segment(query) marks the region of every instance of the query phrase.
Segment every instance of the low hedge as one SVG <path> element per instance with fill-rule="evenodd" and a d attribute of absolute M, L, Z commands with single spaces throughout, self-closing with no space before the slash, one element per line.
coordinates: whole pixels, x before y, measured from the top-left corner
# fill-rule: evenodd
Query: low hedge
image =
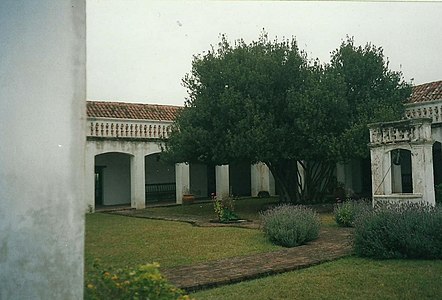
<path fill-rule="evenodd" d="M 320 224 L 320 220 L 316 212 L 309 208 L 303 206 L 281 205 L 265 211 L 261 214 L 262 226 L 264 232 L 270 240 L 275 244 L 286 247 L 292 247 L 304 244 L 317 238 L 319 234 Z"/>
<path fill-rule="evenodd" d="M 442 259 L 442 209 L 437 207 L 432 207 L 420 205 L 393 205 L 380 207 L 372 211 L 360 215 L 355 221 L 354 250 L 357 255 L 366 257 L 381 258 L 411 258 L 434 259 Z"/>

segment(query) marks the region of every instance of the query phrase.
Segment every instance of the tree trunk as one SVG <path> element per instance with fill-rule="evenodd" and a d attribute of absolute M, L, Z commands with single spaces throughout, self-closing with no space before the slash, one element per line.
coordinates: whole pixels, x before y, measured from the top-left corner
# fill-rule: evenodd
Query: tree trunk
<path fill-rule="evenodd" d="M 266 162 L 266 164 L 269 168 L 273 175 L 275 180 L 275 184 L 277 185 L 279 192 L 280 201 L 286 203 L 299 203 L 301 199 L 300 200 L 299 194 L 299 174 L 298 165 L 296 160 L 282 160 L 275 162 Z"/>
<path fill-rule="evenodd" d="M 323 202 L 332 181 L 334 177 L 335 163 L 319 162 L 315 162 L 309 161 L 307 162 L 300 162 L 305 174 L 304 179 L 305 180 L 301 198 L 303 202 Z"/>
<path fill-rule="evenodd" d="M 315 162 L 308 162 L 292 160 L 281 160 L 276 162 L 266 162 L 266 163 L 273 175 L 279 192 L 280 201 L 286 203 L 301 203 L 322 202 L 328 191 L 329 186 L 333 179 L 335 166 L 333 163 Z"/>

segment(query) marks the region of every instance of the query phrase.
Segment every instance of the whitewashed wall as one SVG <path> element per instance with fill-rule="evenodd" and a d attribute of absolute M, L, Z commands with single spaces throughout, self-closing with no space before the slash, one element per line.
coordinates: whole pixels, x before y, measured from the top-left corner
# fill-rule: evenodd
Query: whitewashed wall
<path fill-rule="evenodd" d="M 83 299 L 84 228 L 83 189 L 85 122 L 85 1 L 54 0 L 0 1 L 0 122 L 1 126 L 0 135 L 0 299 Z"/>

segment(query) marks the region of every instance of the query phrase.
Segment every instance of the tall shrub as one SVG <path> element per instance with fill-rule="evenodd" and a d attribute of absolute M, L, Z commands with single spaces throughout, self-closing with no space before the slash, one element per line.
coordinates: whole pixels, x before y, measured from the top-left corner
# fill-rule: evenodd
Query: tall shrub
<path fill-rule="evenodd" d="M 263 230 L 272 243 L 286 247 L 292 247 L 304 244 L 317 238 L 319 234 L 320 224 L 320 220 L 317 214 L 311 209 L 303 206 L 281 205 L 268 210 L 261 214 Z"/>

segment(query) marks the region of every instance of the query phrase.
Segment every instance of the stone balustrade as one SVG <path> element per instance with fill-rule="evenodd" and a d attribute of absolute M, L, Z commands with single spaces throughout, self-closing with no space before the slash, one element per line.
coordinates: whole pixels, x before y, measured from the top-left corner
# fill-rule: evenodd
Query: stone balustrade
<path fill-rule="evenodd" d="M 427 118 L 421 118 L 417 119 L 409 119 L 400 121 L 384 123 L 369 124 L 370 134 L 370 144 L 371 146 L 383 144 L 404 143 L 411 143 L 431 141 L 431 119 Z"/>
<path fill-rule="evenodd" d="M 436 123 L 442 123 L 442 100 L 437 101 L 433 101 L 426 103 L 415 103 L 407 104 L 405 113 L 407 118 L 411 119 L 422 118 L 430 118 L 433 124 Z"/>
<path fill-rule="evenodd" d="M 88 119 L 88 123 L 87 137 L 114 138 L 146 139 L 155 139 L 168 138 L 169 134 L 170 134 L 172 122 L 160 121 L 129 120 L 103 119 L 95 119 Z"/>

